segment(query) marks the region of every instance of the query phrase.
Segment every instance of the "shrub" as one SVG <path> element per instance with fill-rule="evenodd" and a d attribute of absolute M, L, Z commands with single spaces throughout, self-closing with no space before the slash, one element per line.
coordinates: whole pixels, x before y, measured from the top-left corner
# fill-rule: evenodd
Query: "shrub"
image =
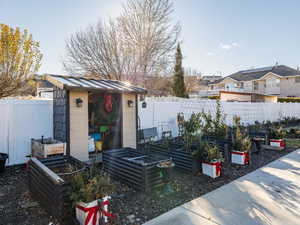
<path fill-rule="evenodd" d="M 278 97 L 278 102 L 283 102 L 296 103 L 300 103 L 300 97 L 280 97 L 279 99 Z"/>
<path fill-rule="evenodd" d="M 250 150 L 251 148 L 251 142 L 250 138 L 246 134 L 246 132 L 242 130 L 242 127 L 240 121 L 240 117 L 238 116 L 234 116 L 233 119 L 235 132 L 234 135 L 233 149 L 238 151 L 242 151 L 245 152 Z"/>
<path fill-rule="evenodd" d="M 269 138 L 272 139 L 281 139 L 286 137 L 287 135 L 287 131 L 282 128 L 284 127 L 280 126 L 278 127 L 274 127 L 270 129 L 269 134 Z"/>
<path fill-rule="evenodd" d="M 208 99 L 215 100 L 219 100 L 220 98 L 220 96 L 208 96 Z"/>
<path fill-rule="evenodd" d="M 182 122 L 183 126 L 183 138 L 186 144 L 186 146 L 187 150 L 191 150 L 191 146 L 194 141 L 198 141 L 200 139 L 199 136 L 199 131 L 202 125 L 201 117 L 201 113 L 192 113 L 191 117 L 187 120 L 185 120 Z"/>
<path fill-rule="evenodd" d="M 207 138 L 213 137 L 216 139 L 225 139 L 226 137 L 228 128 L 226 124 L 225 123 L 226 115 L 224 115 L 222 114 L 221 105 L 220 101 L 217 101 L 216 104 L 216 112 L 214 117 L 209 113 L 202 112 L 201 116 L 202 116 L 203 121 L 202 132 L 204 136 L 209 137 Z"/>
<path fill-rule="evenodd" d="M 88 174 L 84 173 L 79 173 L 75 175 L 74 175 L 70 182 L 71 184 L 71 189 L 70 198 L 72 203 L 72 207 L 76 207 L 74 206 L 79 202 L 90 202 L 94 200 L 102 198 L 108 195 L 110 195 L 114 192 L 116 187 L 111 182 L 109 177 L 108 176 L 98 175 L 92 178 L 89 178 Z"/>
<path fill-rule="evenodd" d="M 202 154 L 203 154 L 204 161 L 208 162 L 223 161 L 224 161 L 224 159 L 222 153 L 223 152 L 220 152 L 219 148 L 216 144 L 205 142 L 204 142 L 201 147 L 203 152 Z"/>

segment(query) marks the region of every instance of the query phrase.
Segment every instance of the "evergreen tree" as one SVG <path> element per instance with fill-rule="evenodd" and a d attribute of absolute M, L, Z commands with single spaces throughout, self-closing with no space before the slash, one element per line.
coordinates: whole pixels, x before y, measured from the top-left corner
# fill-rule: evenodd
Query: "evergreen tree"
<path fill-rule="evenodd" d="M 180 44 L 178 44 L 176 52 L 176 62 L 174 70 L 173 83 L 173 92 L 176 97 L 181 97 L 188 98 L 188 96 L 186 92 L 186 89 L 184 81 L 184 71 L 182 65 L 182 55 L 181 51 Z"/>

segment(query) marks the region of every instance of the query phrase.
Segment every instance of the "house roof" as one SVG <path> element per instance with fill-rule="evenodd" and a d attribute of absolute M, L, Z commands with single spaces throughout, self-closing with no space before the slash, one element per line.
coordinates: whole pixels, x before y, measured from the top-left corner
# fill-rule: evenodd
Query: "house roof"
<path fill-rule="evenodd" d="M 147 93 L 146 89 L 140 87 L 134 86 L 128 83 L 116 80 L 96 79 L 92 79 L 83 77 L 65 76 L 60 75 L 46 74 L 45 79 L 54 85 L 58 87 L 63 89 L 74 90 L 100 90 L 110 92 L 118 92 L 143 94 Z"/>
<path fill-rule="evenodd" d="M 261 78 L 267 74 L 271 72 L 282 77 L 291 76 L 300 75 L 300 71 L 286 66 L 284 65 L 277 65 L 279 66 L 266 67 L 240 71 L 223 78 L 214 82 L 210 83 L 211 84 L 219 83 L 220 82 L 226 78 L 231 78 L 237 81 L 245 81 L 256 80 Z"/>

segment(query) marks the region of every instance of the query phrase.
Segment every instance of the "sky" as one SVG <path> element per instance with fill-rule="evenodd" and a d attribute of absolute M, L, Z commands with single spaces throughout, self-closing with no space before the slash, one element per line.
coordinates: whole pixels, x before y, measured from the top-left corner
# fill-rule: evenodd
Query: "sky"
<path fill-rule="evenodd" d="M 275 0 L 174 0 L 175 11 L 173 17 L 174 23 L 179 21 L 182 27 L 181 40 L 184 59 L 183 66 L 198 70 L 204 75 L 220 74 L 224 76 L 240 70 L 276 65 L 275 62 L 296 68 L 300 65 L 300 0 L 289 0 L 285 1 Z M 61 63 L 65 54 L 65 40 L 69 38 L 71 34 L 99 21 L 116 17 L 120 13 L 123 0 L 0 0 L 0 22 L 11 26 L 29 30 L 35 40 L 40 42 L 43 59 L 40 73 L 66 74 Z"/>

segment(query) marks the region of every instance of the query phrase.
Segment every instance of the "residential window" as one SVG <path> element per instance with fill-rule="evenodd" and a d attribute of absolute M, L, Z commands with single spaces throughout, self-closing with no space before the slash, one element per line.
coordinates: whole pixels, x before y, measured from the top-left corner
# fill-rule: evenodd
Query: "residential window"
<path fill-rule="evenodd" d="M 235 87 L 239 88 L 243 88 L 244 87 L 244 83 L 242 82 L 237 82 L 239 83 L 235 83 Z"/>
<path fill-rule="evenodd" d="M 258 81 L 254 81 L 253 84 L 254 90 L 258 90 Z"/>
<path fill-rule="evenodd" d="M 295 80 L 296 83 L 300 83 L 300 77 L 296 77 Z"/>
<path fill-rule="evenodd" d="M 280 79 L 276 79 L 276 87 L 279 87 L 280 85 Z"/>

